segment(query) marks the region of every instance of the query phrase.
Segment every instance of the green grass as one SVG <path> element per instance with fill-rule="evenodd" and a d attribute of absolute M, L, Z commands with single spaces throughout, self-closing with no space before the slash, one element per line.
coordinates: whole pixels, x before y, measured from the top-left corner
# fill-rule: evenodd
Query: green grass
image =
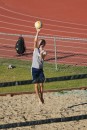
<path fill-rule="evenodd" d="M 31 63 L 30 61 L 26 61 L 10 59 L 0 59 L 0 82 L 16 81 L 27 80 L 32 79 L 31 72 Z M 87 74 L 87 67 L 83 66 L 82 67 L 80 66 L 75 66 L 67 65 L 61 64 L 63 65 L 58 65 L 58 69 L 56 70 L 55 71 L 55 66 L 56 65 L 52 64 L 46 62 L 44 65 L 44 71 L 46 78 L 55 77 L 66 76 L 70 75 Z M 87 79 L 79 79 L 77 80 L 60 81 L 55 82 L 45 83 L 45 90 L 48 89 L 54 89 L 67 88 L 78 87 L 87 86 Z M 11 92 L 28 91 L 33 91 L 34 89 L 34 85 L 32 84 L 30 85 L 14 86 L 10 87 L 0 88 L 0 93 L 7 92 Z M 11 64 L 15 66 L 17 67 L 13 69 L 8 69 L 8 65 Z"/>

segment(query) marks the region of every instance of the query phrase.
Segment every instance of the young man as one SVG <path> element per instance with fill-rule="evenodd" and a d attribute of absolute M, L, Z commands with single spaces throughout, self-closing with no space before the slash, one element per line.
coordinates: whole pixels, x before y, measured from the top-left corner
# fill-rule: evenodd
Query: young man
<path fill-rule="evenodd" d="M 40 102 L 43 103 L 44 103 L 43 94 L 43 84 L 45 80 L 45 77 L 43 71 L 43 65 L 44 59 L 46 55 L 46 51 L 44 51 L 44 48 L 46 44 L 46 41 L 43 39 L 42 39 L 38 41 L 38 36 L 40 32 L 40 29 L 37 29 L 36 35 L 34 41 L 34 49 L 32 63 L 32 72 L 33 82 L 35 87 L 35 91 L 38 97 Z"/>

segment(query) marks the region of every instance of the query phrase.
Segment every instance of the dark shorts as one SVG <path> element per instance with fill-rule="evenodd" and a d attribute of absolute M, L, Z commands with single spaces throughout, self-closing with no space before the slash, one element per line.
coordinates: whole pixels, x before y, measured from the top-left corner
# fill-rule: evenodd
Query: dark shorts
<path fill-rule="evenodd" d="M 43 69 L 40 69 L 32 68 L 32 73 L 33 83 L 43 83 L 45 81 L 45 77 L 43 71 Z"/>

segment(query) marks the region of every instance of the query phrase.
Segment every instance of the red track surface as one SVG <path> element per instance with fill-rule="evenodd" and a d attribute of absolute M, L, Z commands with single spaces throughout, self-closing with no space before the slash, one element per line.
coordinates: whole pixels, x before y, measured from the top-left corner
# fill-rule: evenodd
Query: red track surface
<path fill-rule="evenodd" d="M 40 20 L 43 22 L 43 27 L 41 31 L 41 35 L 48 36 L 72 37 L 85 38 L 87 38 L 87 19 L 86 15 L 87 9 L 87 0 L 72 0 L 74 1 L 66 0 L 18 0 L 0 0 L 0 32 L 16 34 L 22 34 L 35 35 L 35 30 L 34 25 L 35 21 Z M 87 66 L 87 42 L 67 41 L 56 41 L 57 45 L 58 55 L 58 63 L 74 64 Z M 29 49 L 30 45 L 32 48 L 32 44 L 29 43 L 33 42 L 33 38 L 25 38 L 26 42 L 27 51 L 26 55 L 22 56 L 23 57 L 17 56 L 17 55 L 14 49 L 15 43 L 18 37 L 16 37 L 0 35 L 0 57 L 4 57 L 24 59 L 27 60 L 31 59 L 32 54 L 32 50 Z M 54 54 L 53 55 L 50 53 L 54 53 L 55 52 L 49 51 L 48 50 L 48 55 L 47 59 L 49 59 L 49 61 L 54 61 Z M 47 45 L 47 49 L 53 49 L 53 39 L 51 40 L 46 39 L 48 44 L 52 44 L 51 45 Z M 11 39 L 13 40 L 8 40 Z"/>

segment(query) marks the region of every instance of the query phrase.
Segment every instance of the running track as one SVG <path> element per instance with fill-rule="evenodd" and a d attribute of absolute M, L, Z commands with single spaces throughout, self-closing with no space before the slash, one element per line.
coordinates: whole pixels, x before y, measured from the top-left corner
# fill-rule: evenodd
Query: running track
<path fill-rule="evenodd" d="M 40 20 L 43 22 L 43 27 L 40 34 L 42 36 L 59 37 L 63 37 L 70 38 L 68 37 L 75 38 L 87 38 L 87 19 L 86 15 L 87 9 L 87 0 L 72 0 L 74 1 L 66 0 L 17 0 L 0 0 L 0 32 L 6 33 L 31 35 L 35 35 L 35 31 L 34 24 L 35 21 Z M 56 40 L 57 48 L 58 63 L 72 64 L 79 65 L 87 66 L 87 41 L 83 41 L 63 40 Z M 21 59 L 27 60 L 31 59 L 32 55 L 33 42 L 33 38 L 31 38 L 25 37 L 26 44 L 27 50 L 26 55 L 22 56 L 18 56 L 15 51 L 14 47 L 18 37 L 2 35 L 0 33 L 0 57 L 18 58 Z M 47 60 L 53 62 L 54 60 L 54 54 L 53 47 L 54 39 L 50 39 L 46 38 L 47 44 L 47 49 L 48 53 Z"/>

